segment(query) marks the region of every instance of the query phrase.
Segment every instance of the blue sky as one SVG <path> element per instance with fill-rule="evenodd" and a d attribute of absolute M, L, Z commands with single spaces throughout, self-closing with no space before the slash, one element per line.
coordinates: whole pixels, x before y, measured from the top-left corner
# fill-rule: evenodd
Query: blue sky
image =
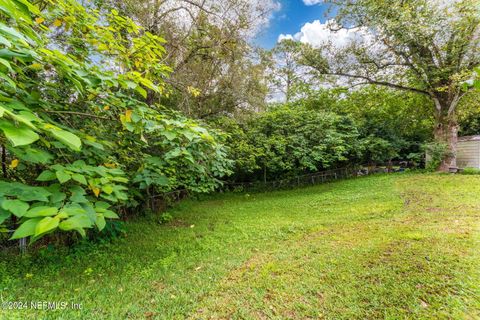
<path fill-rule="evenodd" d="M 255 43 L 267 49 L 273 48 L 280 34 L 291 34 L 293 35 L 299 31 L 305 23 L 314 21 L 319 19 L 321 23 L 325 22 L 328 11 L 328 5 L 323 4 L 309 5 L 310 6 L 305 5 L 303 0 L 280 0 L 281 4 L 281 10 L 275 12 L 270 22 L 269 27 L 260 33 L 255 40 Z"/>

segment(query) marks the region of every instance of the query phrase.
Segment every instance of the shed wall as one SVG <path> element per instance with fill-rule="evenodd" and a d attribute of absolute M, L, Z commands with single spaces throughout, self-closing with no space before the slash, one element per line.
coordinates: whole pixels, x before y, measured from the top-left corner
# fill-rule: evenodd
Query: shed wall
<path fill-rule="evenodd" d="M 462 168 L 471 167 L 480 168 L 480 141 L 459 141 L 457 145 L 457 167 Z"/>

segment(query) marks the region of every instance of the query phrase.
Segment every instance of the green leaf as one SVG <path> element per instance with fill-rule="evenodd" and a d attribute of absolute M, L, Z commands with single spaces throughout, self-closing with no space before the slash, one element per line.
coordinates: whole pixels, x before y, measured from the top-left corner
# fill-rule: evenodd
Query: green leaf
<path fill-rule="evenodd" d="M 84 203 L 88 202 L 84 195 L 86 193 L 76 192 L 78 191 L 73 191 L 71 197 L 70 196 L 70 201 L 78 203 Z"/>
<path fill-rule="evenodd" d="M 144 98 L 148 97 L 147 96 L 147 91 L 144 89 L 139 85 L 134 89 Z"/>
<path fill-rule="evenodd" d="M 64 171 L 56 171 L 56 176 L 59 182 L 63 184 L 64 183 L 68 181 L 72 178 L 72 176 Z"/>
<path fill-rule="evenodd" d="M 18 127 L 6 121 L 0 121 L 0 128 L 4 133 L 7 138 L 12 144 L 13 146 L 17 146 L 28 145 L 38 140 L 39 138 L 38 134 L 32 130 L 23 125 L 18 126 Z"/>
<path fill-rule="evenodd" d="M 104 228 L 106 224 L 106 222 L 103 214 L 99 213 L 98 215 L 97 213 L 96 225 L 99 231 L 102 231 Z"/>
<path fill-rule="evenodd" d="M 48 152 L 44 150 L 28 147 L 24 148 L 12 147 L 13 148 L 9 148 L 9 151 L 16 155 L 20 159 L 28 162 L 42 164 L 46 164 L 50 163 L 53 158 L 54 158 L 53 155 Z"/>
<path fill-rule="evenodd" d="M 63 221 L 59 224 L 59 228 L 62 230 L 67 231 L 81 229 L 86 228 L 90 228 L 92 227 L 92 223 L 88 216 L 84 214 L 82 215 L 76 215 L 70 218 Z"/>
<path fill-rule="evenodd" d="M 85 238 L 86 236 L 85 230 L 82 228 L 76 228 L 75 231 L 79 232 L 82 237 Z"/>
<path fill-rule="evenodd" d="M 26 221 L 16 229 L 16 230 L 10 239 L 11 240 L 23 238 L 30 236 L 35 234 L 35 229 L 38 223 L 41 219 L 42 218 L 38 218 L 34 219 L 30 219 Z"/>
<path fill-rule="evenodd" d="M 55 138 L 70 148 L 75 151 L 80 151 L 81 147 L 81 140 L 74 134 L 57 128 L 53 128 L 49 130 Z"/>
<path fill-rule="evenodd" d="M 0 58 L 0 64 L 4 65 L 11 73 L 13 70 L 10 64 L 7 60 Z M 0 36 L 0 38 L 1 38 L 5 39 L 4 38 Z M 1 110 L 0 112 L 1 113 Z M 1 115 L 0 116 L 1 118 Z"/>
<path fill-rule="evenodd" d="M 69 216 L 66 212 L 62 211 L 60 212 L 54 217 L 56 217 L 60 219 L 65 219 L 69 217 Z"/>
<path fill-rule="evenodd" d="M 58 227 L 60 220 L 58 217 L 45 217 L 36 224 L 34 236 L 38 236 L 42 234 L 44 234 Z"/>
<path fill-rule="evenodd" d="M 38 176 L 36 180 L 38 181 L 42 181 L 42 182 L 54 180 L 56 179 L 56 174 L 54 172 L 47 170 L 45 170 Z"/>
<path fill-rule="evenodd" d="M 11 213 L 9 212 L 10 211 L 4 210 L 0 208 L 0 225 L 7 219 L 11 216 Z"/>
<path fill-rule="evenodd" d="M 3 33 L 4 35 L 13 37 L 21 41 L 25 44 L 27 44 L 27 39 L 18 31 L 0 22 L 0 33 Z"/>
<path fill-rule="evenodd" d="M 2 208 L 11 212 L 16 216 L 19 217 L 23 217 L 29 208 L 29 204 L 25 202 L 18 200 L 3 200 L 2 204 Z"/>
<path fill-rule="evenodd" d="M 71 207 L 64 207 L 61 211 L 61 213 L 65 213 L 69 216 L 81 215 L 85 215 L 86 213 L 86 212 L 83 208 L 74 206 L 69 206 Z"/>
<path fill-rule="evenodd" d="M 103 186 L 102 187 L 102 191 L 108 194 L 111 194 L 113 191 L 113 186 L 108 184 Z"/>
<path fill-rule="evenodd" d="M 103 212 L 104 217 L 106 218 L 115 219 L 119 219 L 119 216 L 114 212 L 110 210 L 107 210 Z"/>
<path fill-rule="evenodd" d="M 55 193 L 54 191 L 50 197 L 50 202 L 52 203 L 56 203 L 61 202 L 66 199 L 66 194 L 60 191 L 56 191 Z"/>
<path fill-rule="evenodd" d="M 110 207 L 110 204 L 106 202 L 102 201 L 99 201 L 95 203 L 95 211 L 99 213 L 102 213 Z"/>
<path fill-rule="evenodd" d="M 57 214 L 58 210 L 56 207 L 53 207 L 41 206 L 39 207 L 32 208 L 25 213 L 25 217 L 30 217 L 30 218 L 34 217 L 47 216 L 53 216 Z"/>
<path fill-rule="evenodd" d="M 73 174 L 72 177 L 72 179 L 84 185 L 88 185 L 87 184 L 86 178 L 83 175 L 79 174 Z"/>

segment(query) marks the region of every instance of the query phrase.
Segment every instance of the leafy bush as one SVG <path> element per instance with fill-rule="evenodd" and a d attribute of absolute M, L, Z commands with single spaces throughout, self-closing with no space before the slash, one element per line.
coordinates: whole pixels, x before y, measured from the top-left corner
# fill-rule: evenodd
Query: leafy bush
<path fill-rule="evenodd" d="M 220 121 L 220 126 L 229 128 L 228 132 L 233 132 L 227 139 L 230 157 L 236 161 L 236 170 L 233 178 L 239 180 L 248 180 L 278 179 L 284 176 L 295 175 L 344 165 L 348 163 L 354 158 L 358 158 L 360 152 L 357 128 L 349 117 L 327 112 L 312 111 L 302 107 L 294 107 L 286 105 L 275 107 L 250 119 L 242 125 L 234 124 L 227 120 Z"/>
<path fill-rule="evenodd" d="M 475 168 L 467 167 L 469 168 L 465 168 L 459 172 L 462 174 L 469 175 L 480 175 L 480 170 L 479 168 Z"/>
<path fill-rule="evenodd" d="M 433 143 L 425 144 L 424 147 L 427 156 L 425 157 L 427 158 L 426 163 L 426 170 L 432 172 L 437 170 L 441 164 L 443 159 L 447 156 L 448 151 L 448 147 L 447 144 L 434 142 Z"/>
<path fill-rule="evenodd" d="M 2 179 L 0 183 L 0 230 L 16 229 L 11 239 L 28 237 L 34 241 L 53 231 L 75 231 L 85 236 L 85 228 L 103 230 L 107 224 L 106 219 L 118 219 L 118 209 L 124 206 L 136 206 L 154 187 L 159 192 L 184 188 L 197 192 L 210 191 L 219 184 L 219 177 L 229 172 L 230 162 L 226 160 L 221 134 L 203 128 L 197 123 L 152 103 L 151 96 L 167 94 L 164 78 L 172 71 L 162 63 L 165 51 L 162 46 L 163 39 L 144 30 L 127 17 L 122 17 L 115 10 L 101 13 L 92 5 L 84 6 L 73 0 L 46 1 L 41 9 L 27 0 L 6 0 L 0 7 L 0 142 L 2 152 Z"/>

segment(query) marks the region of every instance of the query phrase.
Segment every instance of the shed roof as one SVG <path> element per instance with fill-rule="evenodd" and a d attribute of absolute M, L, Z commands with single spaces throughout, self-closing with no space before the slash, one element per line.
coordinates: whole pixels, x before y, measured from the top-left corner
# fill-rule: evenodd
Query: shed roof
<path fill-rule="evenodd" d="M 473 135 L 471 136 L 466 136 L 460 137 L 459 136 L 458 141 L 480 141 L 480 135 Z"/>

